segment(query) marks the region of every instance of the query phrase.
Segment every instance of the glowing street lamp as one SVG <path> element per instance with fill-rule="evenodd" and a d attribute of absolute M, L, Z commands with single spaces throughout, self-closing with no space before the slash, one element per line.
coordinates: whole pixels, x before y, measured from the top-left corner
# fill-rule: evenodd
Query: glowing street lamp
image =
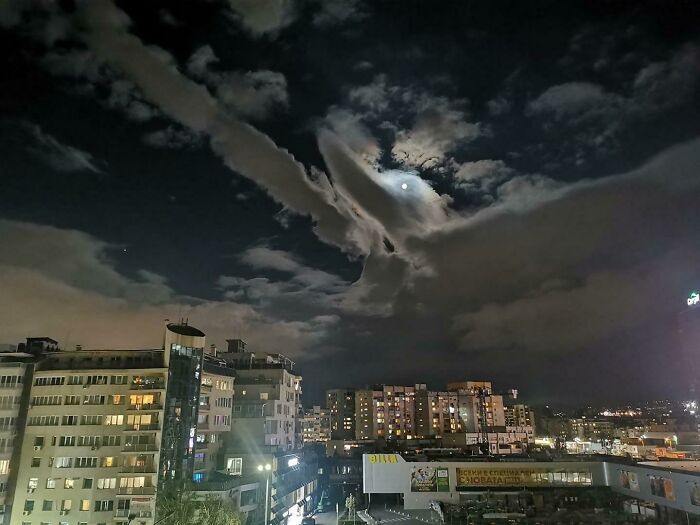
<path fill-rule="evenodd" d="M 263 525 L 268 525 L 269 519 L 269 493 L 270 475 L 272 466 L 270 463 L 263 464 L 259 464 L 256 469 L 261 472 L 266 471 L 266 479 L 265 502 L 265 513 L 264 518 Z"/>

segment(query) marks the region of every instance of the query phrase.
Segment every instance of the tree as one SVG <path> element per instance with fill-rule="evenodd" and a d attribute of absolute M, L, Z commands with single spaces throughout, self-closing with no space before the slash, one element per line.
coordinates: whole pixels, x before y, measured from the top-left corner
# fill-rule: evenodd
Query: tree
<path fill-rule="evenodd" d="M 197 499 L 196 494 L 189 490 L 166 490 L 159 493 L 156 504 L 156 524 L 162 525 L 241 525 L 240 517 L 220 499 L 213 496 L 207 496 L 204 500 Z"/>
<path fill-rule="evenodd" d="M 345 505 L 347 510 L 348 516 L 348 517 L 352 517 L 354 515 L 356 507 L 356 502 L 355 498 L 351 493 L 346 499 Z"/>

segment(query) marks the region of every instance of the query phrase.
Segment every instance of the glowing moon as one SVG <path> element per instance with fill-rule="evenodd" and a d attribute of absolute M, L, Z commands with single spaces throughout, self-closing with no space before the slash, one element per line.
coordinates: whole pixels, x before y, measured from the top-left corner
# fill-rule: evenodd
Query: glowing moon
<path fill-rule="evenodd" d="M 401 186 L 402 189 L 405 190 L 408 188 L 408 184 L 406 183 L 402 183 Z"/>

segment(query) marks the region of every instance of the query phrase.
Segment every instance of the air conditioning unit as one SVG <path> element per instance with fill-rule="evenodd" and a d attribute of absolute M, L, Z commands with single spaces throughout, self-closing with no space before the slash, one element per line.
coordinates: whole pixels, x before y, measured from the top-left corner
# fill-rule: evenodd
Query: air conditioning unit
<path fill-rule="evenodd" d="M 6 505 L 2 504 L 4 505 L 0 505 L 0 515 L 2 515 L 6 513 Z"/>
<path fill-rule="evenodd" d="M 69 512 L 69 510 L 61 510 L 59 513 L 59 515 L 64 516 L 68 514 Z"/>
<path fill-rule="evenodd" d="M 36 489 L 34 488 L 28 488 L 27 491 L 29 493 L 34 493 Z"/>
<path fill-rule="evenodd" d="M 36 446 L 34 446 L 34 451 L 40 451 L 42 448 L 42 446 L 38 445 Z"/>
<path fill-rule="evenodd" d="M 27 516 L 31 514 L 31 512 L 32 511 L 24 510 L 22 515 L 25 516 Z"/>

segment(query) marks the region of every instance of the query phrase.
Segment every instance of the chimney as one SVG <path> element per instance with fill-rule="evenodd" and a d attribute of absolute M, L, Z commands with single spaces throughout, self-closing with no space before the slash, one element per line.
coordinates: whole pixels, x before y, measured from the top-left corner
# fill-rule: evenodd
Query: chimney
<path fill-rule="evenodd" d="M 214 357 L 218 356 L 217 355 L 217 348 L 216 344 L 211 344 L 210 347 L 210 352 L 208 353 Z"/>

